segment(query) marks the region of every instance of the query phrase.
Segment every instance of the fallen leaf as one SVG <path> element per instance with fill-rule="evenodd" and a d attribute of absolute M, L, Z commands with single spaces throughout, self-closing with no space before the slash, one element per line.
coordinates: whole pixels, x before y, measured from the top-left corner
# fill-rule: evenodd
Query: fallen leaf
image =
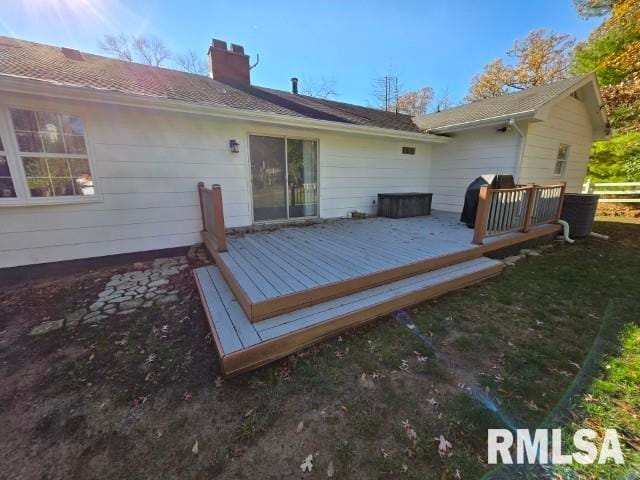
<path fill-rule="evenodd" d="M 197 440 L 196 440 L 192 448 L 192 453 L 195 455 L 197 455 L 199 450 L 199 445 Z"/>
<path fill-rule="evenodd" d="M 570 364 L 575 367 L 579 370 L 581 369 L 579 368 L 581 368 L 579 364 L 575 362 L 569 361 L 569 365 Z"/>
<path fill-rule="evenodd" d="M 454 476 L 455 479 L 457 480 L 461 480 L 462 478 L 461 474 L 459 470 L 460 469 L 456 469 Z"/>
<path fill-rule="evenodd" d="M 255 411 L 255 407 L 249 410 L 244 414 L 244 418 L 246 418 L 252 415 Z"/>
<path fill-rule="evenodd" d="M 219 388 L 223 386 L 224 380 L 219 376 L 215 379 L 214 383 L 216 388 Z"/>
<path fill-rule="evenodd" d="M 408 470 L 408 465 L 407 465 L 403 463 L 401 467 L 401 468 L 403 472 L 407 472 Z"/>
<path fill-rule="evenodd" d="M 417 434 L 410 424 L 408 420 L 405 420 L 401 423 L 405 433 L 411 442 L 413 447 L 415 447 L 417 443 Z"/>
<path fill-rule="evenodd" d="M 301 420 L 297 426 L 296 431 L 298 434 L 302 432 L 304 427 L 304 422 L 302 421 Z"/>
<path fill-rule="evenodd" d="M 385 459 L 389 457 L 389 453 L 384 450 L 386 449 L 381 448 L 380 450 L 381 454 Z"/>
<path fill-rule="evenodd" d="M 192 399 L 192 395 L 187 391 L 186 390 L 183 394 L 183 399 L 184 401 L 188 401 Z"/>
<path fill-rule="evenodd" d="M 438 442 L 438 451 L 441 458 L 452 455 L 451 454 L 452 445 L 442 434 L 438 437 L 434 437 L 434 441 Z"/>
<path fill-rule="evenodd" d="M 438 403 L 433 397 L 429 399 L 428 402 L 430 404 L 433 406 L 436 406 Z"/>
<path fill-rule="evenodd" d="M 327 470 L 327 476 L 328 478 L 332 478 L 333 477 L 335 472 L 334 465 L 332 461 L 330 461 Z"/>
<path fill-rule="evenodd" d="M 311 471 L 313 467 L 313 462 L 312 464 L 313 459 L 313 455 L 309 454 L 306 458 L 304 462 L 300 465 L 302 472 L 309 472 Z"/>
<path fill-rule="evenodd" d="M 525 404 L 527 405 L 527 406 L 530 410 L 535 411 L 539 411 L 540 409 L 535 403 L 535 402 L 531 400 Z"/>

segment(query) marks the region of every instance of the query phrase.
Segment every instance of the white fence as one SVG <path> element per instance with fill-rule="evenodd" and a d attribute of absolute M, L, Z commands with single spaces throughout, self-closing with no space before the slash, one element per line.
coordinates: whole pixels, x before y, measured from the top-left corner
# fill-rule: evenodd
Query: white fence
<path fill-rule="evenodd" d="M 582 193 L 591 193 L 600 195 L 599 203 L 640 203 L 640 182 L 618 182 L 592 183 L 588 180 L 583 186 Z"/>

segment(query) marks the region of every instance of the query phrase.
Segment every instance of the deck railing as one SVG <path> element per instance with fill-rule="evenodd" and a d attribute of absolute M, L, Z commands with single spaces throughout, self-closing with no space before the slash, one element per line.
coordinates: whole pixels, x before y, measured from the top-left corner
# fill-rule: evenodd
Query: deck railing
<path fill-rule="evenodd" d="M 207 247 L 214 249 L 215 251 L 222 252 L 227 250 L 221 186 L 216 184 L 212 185 L 211 189 L 206 188 L 203 182 L 198 182 L 198 188 L 203 227 L 202 233 L 203 239 Z"/>
<path fill-rule="evenodd" d="M 566 185 L 566 181 L 556 185 L 542 185 L 530 184 L 507 189 L 493 189 L 488 186 L 481 187 L 474 229 L 473 243 L 482 244 L 484 238 L 515 231 L 526 232 L 533 226 L 548 223 L 556 223 L 560 217 Z"/>

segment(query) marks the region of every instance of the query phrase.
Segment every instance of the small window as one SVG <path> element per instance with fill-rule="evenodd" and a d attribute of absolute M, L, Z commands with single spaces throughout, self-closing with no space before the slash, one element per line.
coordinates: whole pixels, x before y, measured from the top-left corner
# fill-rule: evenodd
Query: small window
<path fill-rule="evenodd" d="M 0 198 L 16 198 L 16 193 L 8 161 L 1 138 L 0 139 Z"/>
<path fill-rule="evenodd" d="M 21 160 L 31 197 L 89 196 L 94 195 L 93 175 L 90 169 L 82 122 L 79 117 L 57 113 L 12 109 L 11 115 Z"/>
<path fill-rule="evenodd" d="M 563 176 L 565 175 L 569 152 L 569 145 L 565 144 L 560 144 L 557 155 L 557 157 L 554 169 L 554 175 L 559 176 Z"/>
<path fill-rule="evenodd" d="M 402 147 L 402 154 L 413 155 L 415 155 L 416 148 L 414 147 Z"/>

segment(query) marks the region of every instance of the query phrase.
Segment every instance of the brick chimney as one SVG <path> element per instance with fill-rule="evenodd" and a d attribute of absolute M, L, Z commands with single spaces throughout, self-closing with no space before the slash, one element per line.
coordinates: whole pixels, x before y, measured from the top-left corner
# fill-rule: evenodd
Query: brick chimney
<path fill-rule="evenodd" d="M 231 84 L 246 85 L 250 85 L 250 73 L 249 56 L 245 54 L 242 46 L 234 44 L 230 44 L 229 50 L 225 41 L 213 39 L 212 44 L 208 51 L 209 63 L 209 75 L 216 80 Z"/>

